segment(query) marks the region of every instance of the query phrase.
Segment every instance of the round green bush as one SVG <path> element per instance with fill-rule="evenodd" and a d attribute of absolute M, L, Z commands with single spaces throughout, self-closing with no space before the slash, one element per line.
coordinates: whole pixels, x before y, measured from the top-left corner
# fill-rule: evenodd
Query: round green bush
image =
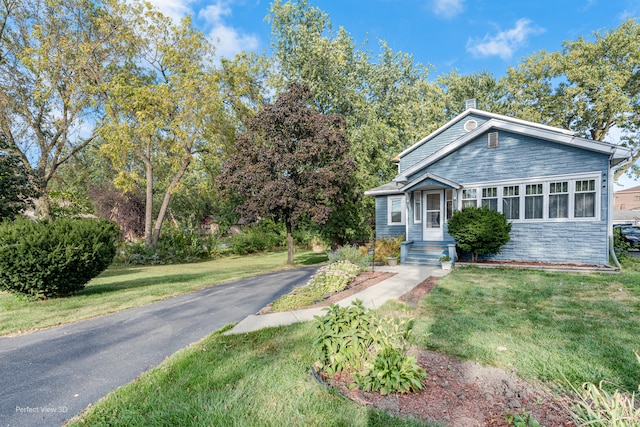
<path fill-rule="evenodd" d="M 113 261 L 116 250 L 116 239 L 121 234 L 116 224 L 105 220 L 70 218 L 62 218 L 55 220 L 34 221 L 23 219 L 0 224 L 0 289 L 28 295 L 37 298 L 44 298 L 68 296 L 84 288 L 87 282 L 105 270 Z"/>
<path fill-rule="evenodd" d="M 511 225 L 504 214 L 484 207 L 480 208 L 472 207 L 467 207 L 459 211 L 455 211 L 449 221 L 448 233 L 456 239 L 456 243 L 459 248 L 472 254 L 472 262 L 478 262 L 478 255 L 499 253 L 502 246 L 509 242 L 510 238 Z"/>

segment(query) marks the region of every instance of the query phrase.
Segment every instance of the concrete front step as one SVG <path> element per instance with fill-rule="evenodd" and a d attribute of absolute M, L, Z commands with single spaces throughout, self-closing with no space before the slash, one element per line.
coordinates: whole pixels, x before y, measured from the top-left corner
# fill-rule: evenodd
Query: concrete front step
<path fill-rule="evenodd" d="M 406 259 L 402 261 L 405 265 L 420 266 L 440 266 L 440 262 L 439 260 L 441 257 L 449 254 L 448 247 L 448 242 L 414 242 L 408 249 Z"/>

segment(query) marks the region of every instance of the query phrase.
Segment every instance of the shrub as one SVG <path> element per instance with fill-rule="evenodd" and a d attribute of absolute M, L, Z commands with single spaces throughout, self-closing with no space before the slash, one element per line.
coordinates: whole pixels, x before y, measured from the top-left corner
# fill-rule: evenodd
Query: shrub
<path fill-rule="evenodd" d="M 250 227 L 244 228 L 240 234 L 232 236 L 230 242 L 232 254 L 240 255 L 264 251 L 282 247 L 286 247 L 286 232 L 283 226 L 277 224 L 270 220 L 268 220 Z"/>
<path fill-rule="evenodd" d="M 350 306 L 343 308 L 333 304 L 325 309 L 328 313 L 323 317 L 316 316 L 318 336 L 313 345 L 319 356 L 318 367 L 330 375 L 345 370 L 354 376 L 355 381 L 351 386 L 358 386 L 365 391 L 378 391 L 383 395 L 393 393 L 405 393 L 422 389 L 426 371 L 417 364 L 415 356 L 407 354 L 407 348 L 412 322 L 375 317 L 358 300 Z"/>
<path fill-rule="evenodd" d="M 330 263 L 333 263 L 341 261 L 348 261 L 357 266 L 361 271 L 365 271 L 369 266 L 370 262 L 370 258 L 367 254 L 363 254 L 357 247 L 353 246 L 344 246 L 328 253 L 328 258 Z"/>
<path fill-rule="evenodd" d="M 393 257 L 398 258 L 400 255 L 400 251 L 401 243 L 404 239 L 404 235 L 394 238 L 389 238 L 391 237 L 377 239 L 375 243 L 374 261 L 379 262 L 386 262 L 388 257 Z"/>
<path fill-rule="evenodd" d="M 83 289 L 86 283 L 106 269 L 113 260 L 116 248 L 115 242 L 120 233 L 116 223 L 104 220 L 69 218 L 62 218 L 54 221 L 33 221 L 26 219 L 21 219 L 14 222 L 6 222 L 0 225 L 0 289 L 16 292 L 39 298 L 67 296 Z"/>
<path fill-rule="evenodd" d="M 480 254 L 495 254 L 499 252 L 502 246 L 510 240 L 509 232 L 511 231 L 511 225 L 507 220 L 504 214 L 485 208 L 468 207 L 459 211 L 455 211 L 453 215 L 449 220 L 449 226 L 448 231 L 450 235 L 454 237 L 459 248 L 472 254 L 472 261 L 476 263 Z"/>
<path fill-rule="evenodd" d="M 360 271 L 358 267 L 349 261 L 340 261 L 328 265 L 320 269 L 305 285 L 295 289 L 294 291 L 277 299 L 272 305 L 272 311 L 285 311 L 313 304 L 314 302 L 322 300 L 324 295 L 331 294 L 342 290 L 346 288 L 348 284 L 356 278 Z"/>

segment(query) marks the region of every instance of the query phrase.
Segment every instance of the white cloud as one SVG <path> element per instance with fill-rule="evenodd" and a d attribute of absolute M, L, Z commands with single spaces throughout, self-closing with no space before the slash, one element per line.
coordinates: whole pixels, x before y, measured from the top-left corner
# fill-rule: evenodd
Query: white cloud
<path fill-rule="evenodd" d="M 227 20 L 232 14 L 232 10 L 233 0 L 216 0 L 197 12 L 197 16 L 204 21 L 203 31 L 216 46 L 216 56 L 221 57 L 231 58 L 241 51 L 252 51 L 257 50 L 260 44 L 258 36 L 244 33 L 242 31 L 227 24 Z M 188 15 L 196 15 L 192 9 L 192 4 L 197 0 L 150 0 L 151 4 L 153 5 L 164 14 L 176 22 Z"/>
<path fill-rule="evenodd" d="M 514 28 L 499 32 L 494 36 L 486 35 L 481 39 L 469 39 L 467 43 L 467 51 L 476 57 L 481 57 L 498 56 L 504 60 L 510 59 L 515 51 L 520 47 L 526 44 L 526 40 L 530 36 L 544 33 L 544 29 L 534 24 L 528 19 L 521 18 L 517 21 Z"/>
<path fill-rule="evenodd" d="M 223 0 L 219 0 L 200 10 L 198 16 L 206 22 L 205 28 L 209 28 L 207 32 L 208 36 L 216 46 L 216 56 L 222 57 L 231 58 L 241 51 L 256 51 L 260 44 L 258 36 L 243 33 L 237 29 L 226 24 L 225 18 L 231 16 L 232 12 L 231 8 L 227 2 Z"/>
<path fill-rule="evenodd" d="M 433 5 L 432 9 L 435 14 L 442 17 L 447 18 L 451 18 L 461 13 L 464 9 L 464 0 L 433 0 Z"/>
<path fill-rule="evenodd" d="M 193 13 L 189 5 L 195 0 L 149 0 L 149 2 L 161 12 L 165 15 L 171 18 L 176 23 L 186 16 Z"/>

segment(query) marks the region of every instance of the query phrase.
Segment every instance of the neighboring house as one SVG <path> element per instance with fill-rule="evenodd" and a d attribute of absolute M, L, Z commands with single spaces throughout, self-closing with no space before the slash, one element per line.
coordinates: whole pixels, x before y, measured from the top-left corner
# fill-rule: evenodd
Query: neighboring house
<path fill-rule="evenodd" d="M 636 210 L 640 211 L 640 185 L 635 187 L 618 191 L 614 193 L 614 210 Z"/>
<path fill-rule="evenodd" d="M 436 264 L 439 257 L 447 253 L 455 254 L 454 240 L 447 232 L 447 221 L 454 211 L 469 206 L 484 206 L 503 212 L 512 224 L 511 239 L 498 254 L 484 258 L 499 260 L 554 262 L 575 262 L 606 266 L 609 261 L 609 242 L 612 235 L 613 168 L 631 157 L 629 149 L 607 143 L 577 137 L 570 131 L 474 109 L 469 109 L 397 156 L 398 174 L 393 181 L 364 193 L 376 197 L 376 238 L 405 236 L 401 251 L 401 263 L 419 265 Z"/>

